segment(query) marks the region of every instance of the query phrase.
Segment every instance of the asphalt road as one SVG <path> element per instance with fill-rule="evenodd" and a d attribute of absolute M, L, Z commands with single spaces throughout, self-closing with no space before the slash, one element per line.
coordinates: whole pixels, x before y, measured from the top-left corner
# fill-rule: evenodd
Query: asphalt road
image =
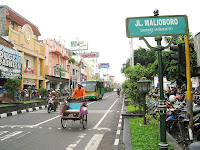
<path fill-rule="evenodd" d="M 88 102 L 88 121 L 86 129 L 83 129 L 79 121 L 74 122 L 69 121 L 66 129 L 63 129 L 61 125 L 61 120 L 59 114 L 60 108 L 55 112 L 47 113 L 46 109 L 36 111 L 9 117 L 0 119 L 0 150 L 112 150 L 114 143 L 121 110 L 122 102 L 122 98 L 118 98 L 116 92 L 112 92 L 105 94 L 102 100 Z"/>

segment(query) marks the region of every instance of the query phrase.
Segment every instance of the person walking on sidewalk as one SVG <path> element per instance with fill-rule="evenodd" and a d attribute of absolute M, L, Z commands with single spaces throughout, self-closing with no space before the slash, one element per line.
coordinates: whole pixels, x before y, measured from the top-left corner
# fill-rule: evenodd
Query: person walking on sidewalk
<path fill-rule="evenodd" d="M 25 101 L 24 100 L 25 93 L 23 89 L 21 92 L 21 100 Z"/>

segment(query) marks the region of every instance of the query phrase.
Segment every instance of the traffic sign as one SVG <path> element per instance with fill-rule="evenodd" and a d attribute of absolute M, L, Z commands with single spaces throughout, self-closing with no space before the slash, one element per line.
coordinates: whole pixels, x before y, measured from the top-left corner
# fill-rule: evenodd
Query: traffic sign
<path fill-rule="evenodd" d="M 188 20 L 186 15 L 178 15 L 174 16 L 159 16 L 141 17 L 131 17 L 126 19 L 126 31 L 127 37 L 131 38 L 132 37 L 139 37 L 152 36 L 163 35 L 167 36 L 172 35 L 180 35 L 187 34 L 189 33 L 188 26 Z"/>

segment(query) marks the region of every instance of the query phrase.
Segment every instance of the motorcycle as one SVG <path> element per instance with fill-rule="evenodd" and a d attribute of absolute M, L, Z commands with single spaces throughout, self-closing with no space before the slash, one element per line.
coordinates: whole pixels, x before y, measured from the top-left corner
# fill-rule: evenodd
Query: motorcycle
<path fill-rule="evenodd" d="M 52 110 L 54 110 L 55 113 L 57 106 L 57 102 L 58 104 L 57 100 L 54 100 L 54 102 L 52 97 L 50 97 L 48 101 L 48 106 L 47 109 L 49 114 L 51 111 Z"/>

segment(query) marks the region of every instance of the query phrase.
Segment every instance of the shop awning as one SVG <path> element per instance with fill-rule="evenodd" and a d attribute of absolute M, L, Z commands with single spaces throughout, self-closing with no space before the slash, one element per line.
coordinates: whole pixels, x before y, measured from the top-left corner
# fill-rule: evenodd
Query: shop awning
<path fill-rule="evenodd" d="M 52 82 L 56 82 L 54 83 L 60 82 L 60 78 L 59 77 L 51 76 L 46 75 L 45 78 Z M 68 83 L 69 81 L 69 79 L 65 79 L 61 78 L 61 82 L 64 83 Z"/>

